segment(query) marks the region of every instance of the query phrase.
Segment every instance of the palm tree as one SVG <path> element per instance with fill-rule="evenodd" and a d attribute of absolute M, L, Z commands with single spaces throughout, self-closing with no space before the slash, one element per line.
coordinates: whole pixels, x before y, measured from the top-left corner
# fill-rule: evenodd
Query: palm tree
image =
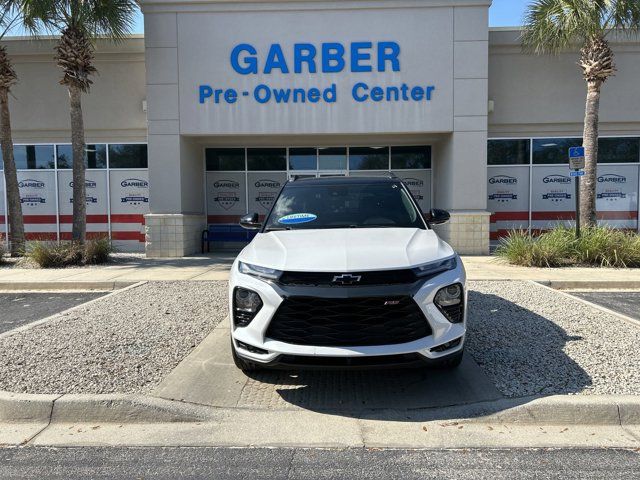
<path fill-rule="evenodd" d="M 73 217 L 72 238 L 74 242 L 85 243 L 86 234 L 85 138 L 81 99 L 83 93 L 88 93 L 93 82 L 91 78 L 97 71 L 94 65 L 94 46 L 92 41 L 101 36 L 117 41 L 122 40 L 126 34 L 130 32 L 137 7 L 136 0 L 21 0 L 27 28 L 35 32 L 42 26 L 54 32 L 61 32 L 61 37 L 55 49 L 55 59 L 63 74 L 60 83 L 68 88 L 70 104 L 73 181 Z"/>
<path fill-rule="evenodd" d="M 580 57 L 578 63 L 587 86 L 583 141 L 585 149 L 585 175 L 582 182 L 583 190 L 579 206 L 581 223 L 588 227 L 596 225 L 596 186 L 597 170 L 599 109 L 601 88 L 608 78 L 615 74 L 614 54 L 608 42 L 609 35 L 613 32 L 637 34 L 640 24 L 640 0 L 536 0 L 528 6 L 521 40 L 525 50 L 538 54 L 555 54 L 576 46 L 581 46 Z"/>
<path fill-rule="evenodd" d="M 11 88 L 17 81 L 17 76 L 6 50 L 6 46 L 0 46 L 0 141 L 3 160 L 7 199 L 7 211 L 9 222 L 9 232 L 7 232 L 11 256 L 18 256 L 23 253 L 25 244 L 25 236 L 21 202 L 17 176 L 16 166 L 14 158 L 9 106 L 9 96 Z M 1 40 L 11 28 L 17 24 L 20 18 L 20 14 L 14 2 L 6 0 L 0 4 L 0 26 L 2 30 L 0 36 Z"/>

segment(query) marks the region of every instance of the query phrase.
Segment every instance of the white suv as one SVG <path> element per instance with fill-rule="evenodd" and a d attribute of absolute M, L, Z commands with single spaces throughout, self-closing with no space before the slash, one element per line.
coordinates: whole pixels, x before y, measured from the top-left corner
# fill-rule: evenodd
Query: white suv
<path fill-rule="evenodd" d="M 448 221 L 449 212 L 433 209 L 424 219 L 408 188 L 396 177 L 332 177 L 297 180 L 285 184 L 263 224 L 256 213 L 241 219 L 241 226 L 259 231 L 251 243 L 242 250 L 232 267 L 229 284 L 232 351 L 236 366 L 245 371 L 268 367 L 292 368 L 373 367 L 429 365 L 457 367 L 462 359 L 466 327 L 466 306 L 465 271 L 458 255 L 434 233 L 429 225 Z"/>

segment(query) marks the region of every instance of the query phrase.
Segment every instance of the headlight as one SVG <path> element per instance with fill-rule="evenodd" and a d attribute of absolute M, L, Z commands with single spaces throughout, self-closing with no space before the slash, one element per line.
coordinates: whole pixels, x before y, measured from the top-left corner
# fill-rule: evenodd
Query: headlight
<path fill-rule="evenodd" d="M 452 323 L 461 323 L 464 319 L 464 294 L 462 285 L 458 283 L 455 283 L 442 288 L 437 292 L 434 298 L 434 303 L 443 315 Z"/>
<path fill-rule="evenodd" d="M 263 306 L 263 303 L 258 293 L 241 287 L 236 287 L 234 291 L 233 300 L 234 326 L 245 327 L 250 324 L 250 323 Z"/>
<path fill-rule="evenodd" d="M 413 269 L 415 275 L 419 277 L 432 276 L 439 273 L 455 269 L 457 266 L 457 260 L 456 256 L 455 256 L 442 260 L 421 265 Z"/>
<path fill-rule="evenodd" d="M 434 301 L 438 306 L 442 307 L 446 307 L 460 304 L 462 300 L 462 290 L 459 284 L 453 284 L 439 290 L 436 295 Z"/>
<path fill-rule="evenodd" d="M 238 268 L 241 273 L 265 279 L 270 280 L 278 280 L 282 273 L 282 271 L 260 266 L 248 264 L 243 262 L 239 262 Z"/>

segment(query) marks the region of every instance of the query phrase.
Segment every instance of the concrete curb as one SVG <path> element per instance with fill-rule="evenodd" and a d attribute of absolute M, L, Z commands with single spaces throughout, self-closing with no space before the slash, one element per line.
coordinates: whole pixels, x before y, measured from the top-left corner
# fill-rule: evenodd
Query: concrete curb
<path fill-rule="evenodd" d="M 46 291 L 59 290 L 67 290 L 82 291 L 91 290 L 110 291 L 117 290 L 139 283 L 134 281 L 71 281 L 59 280 L 61 281 L 25 282 L 0 282 L 0 291 L 33 291 L 42 290 Z"/>
<path fill-rule="evenodd" d="M 423 422 L 439 420 L 456 420 L 464 423 L 530 425 L 592 425 L 611 426 L 640 425 L 640 396 L 623 395 L 581 396 L 554 395 L 549 397 L 508 399 L 447 407 L 404 410 L 365 410 L 357 412 L 326 411 L 328 415 L 393 421 L 399 418 Z M 245 413 L 251 409 L 223 408 L 185 403 L 136 394 L 75 394 L 53 395 L 23 394 L 0 391 L 0 423 L 11 423 L 44 421 L 52 423 L 101 423 L 124 424 L 190 423 L 217 420 L 222 412 L 227 416 L 237 412 Z M 305 410 L 291 410 L 292 415 Z"/>

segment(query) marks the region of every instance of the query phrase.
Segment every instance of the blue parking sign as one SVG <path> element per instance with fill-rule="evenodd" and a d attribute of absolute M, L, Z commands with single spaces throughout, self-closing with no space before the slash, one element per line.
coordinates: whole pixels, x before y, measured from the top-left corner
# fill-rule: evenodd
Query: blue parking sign
<path fill-rule="evenodd" d="M 585 151 L 584 147 L 580 146 L 578 147 L 571 147 L 569 150 L 569 157 L 571 158 L 575 158 L 584 157 L 585 155 Z"/>

